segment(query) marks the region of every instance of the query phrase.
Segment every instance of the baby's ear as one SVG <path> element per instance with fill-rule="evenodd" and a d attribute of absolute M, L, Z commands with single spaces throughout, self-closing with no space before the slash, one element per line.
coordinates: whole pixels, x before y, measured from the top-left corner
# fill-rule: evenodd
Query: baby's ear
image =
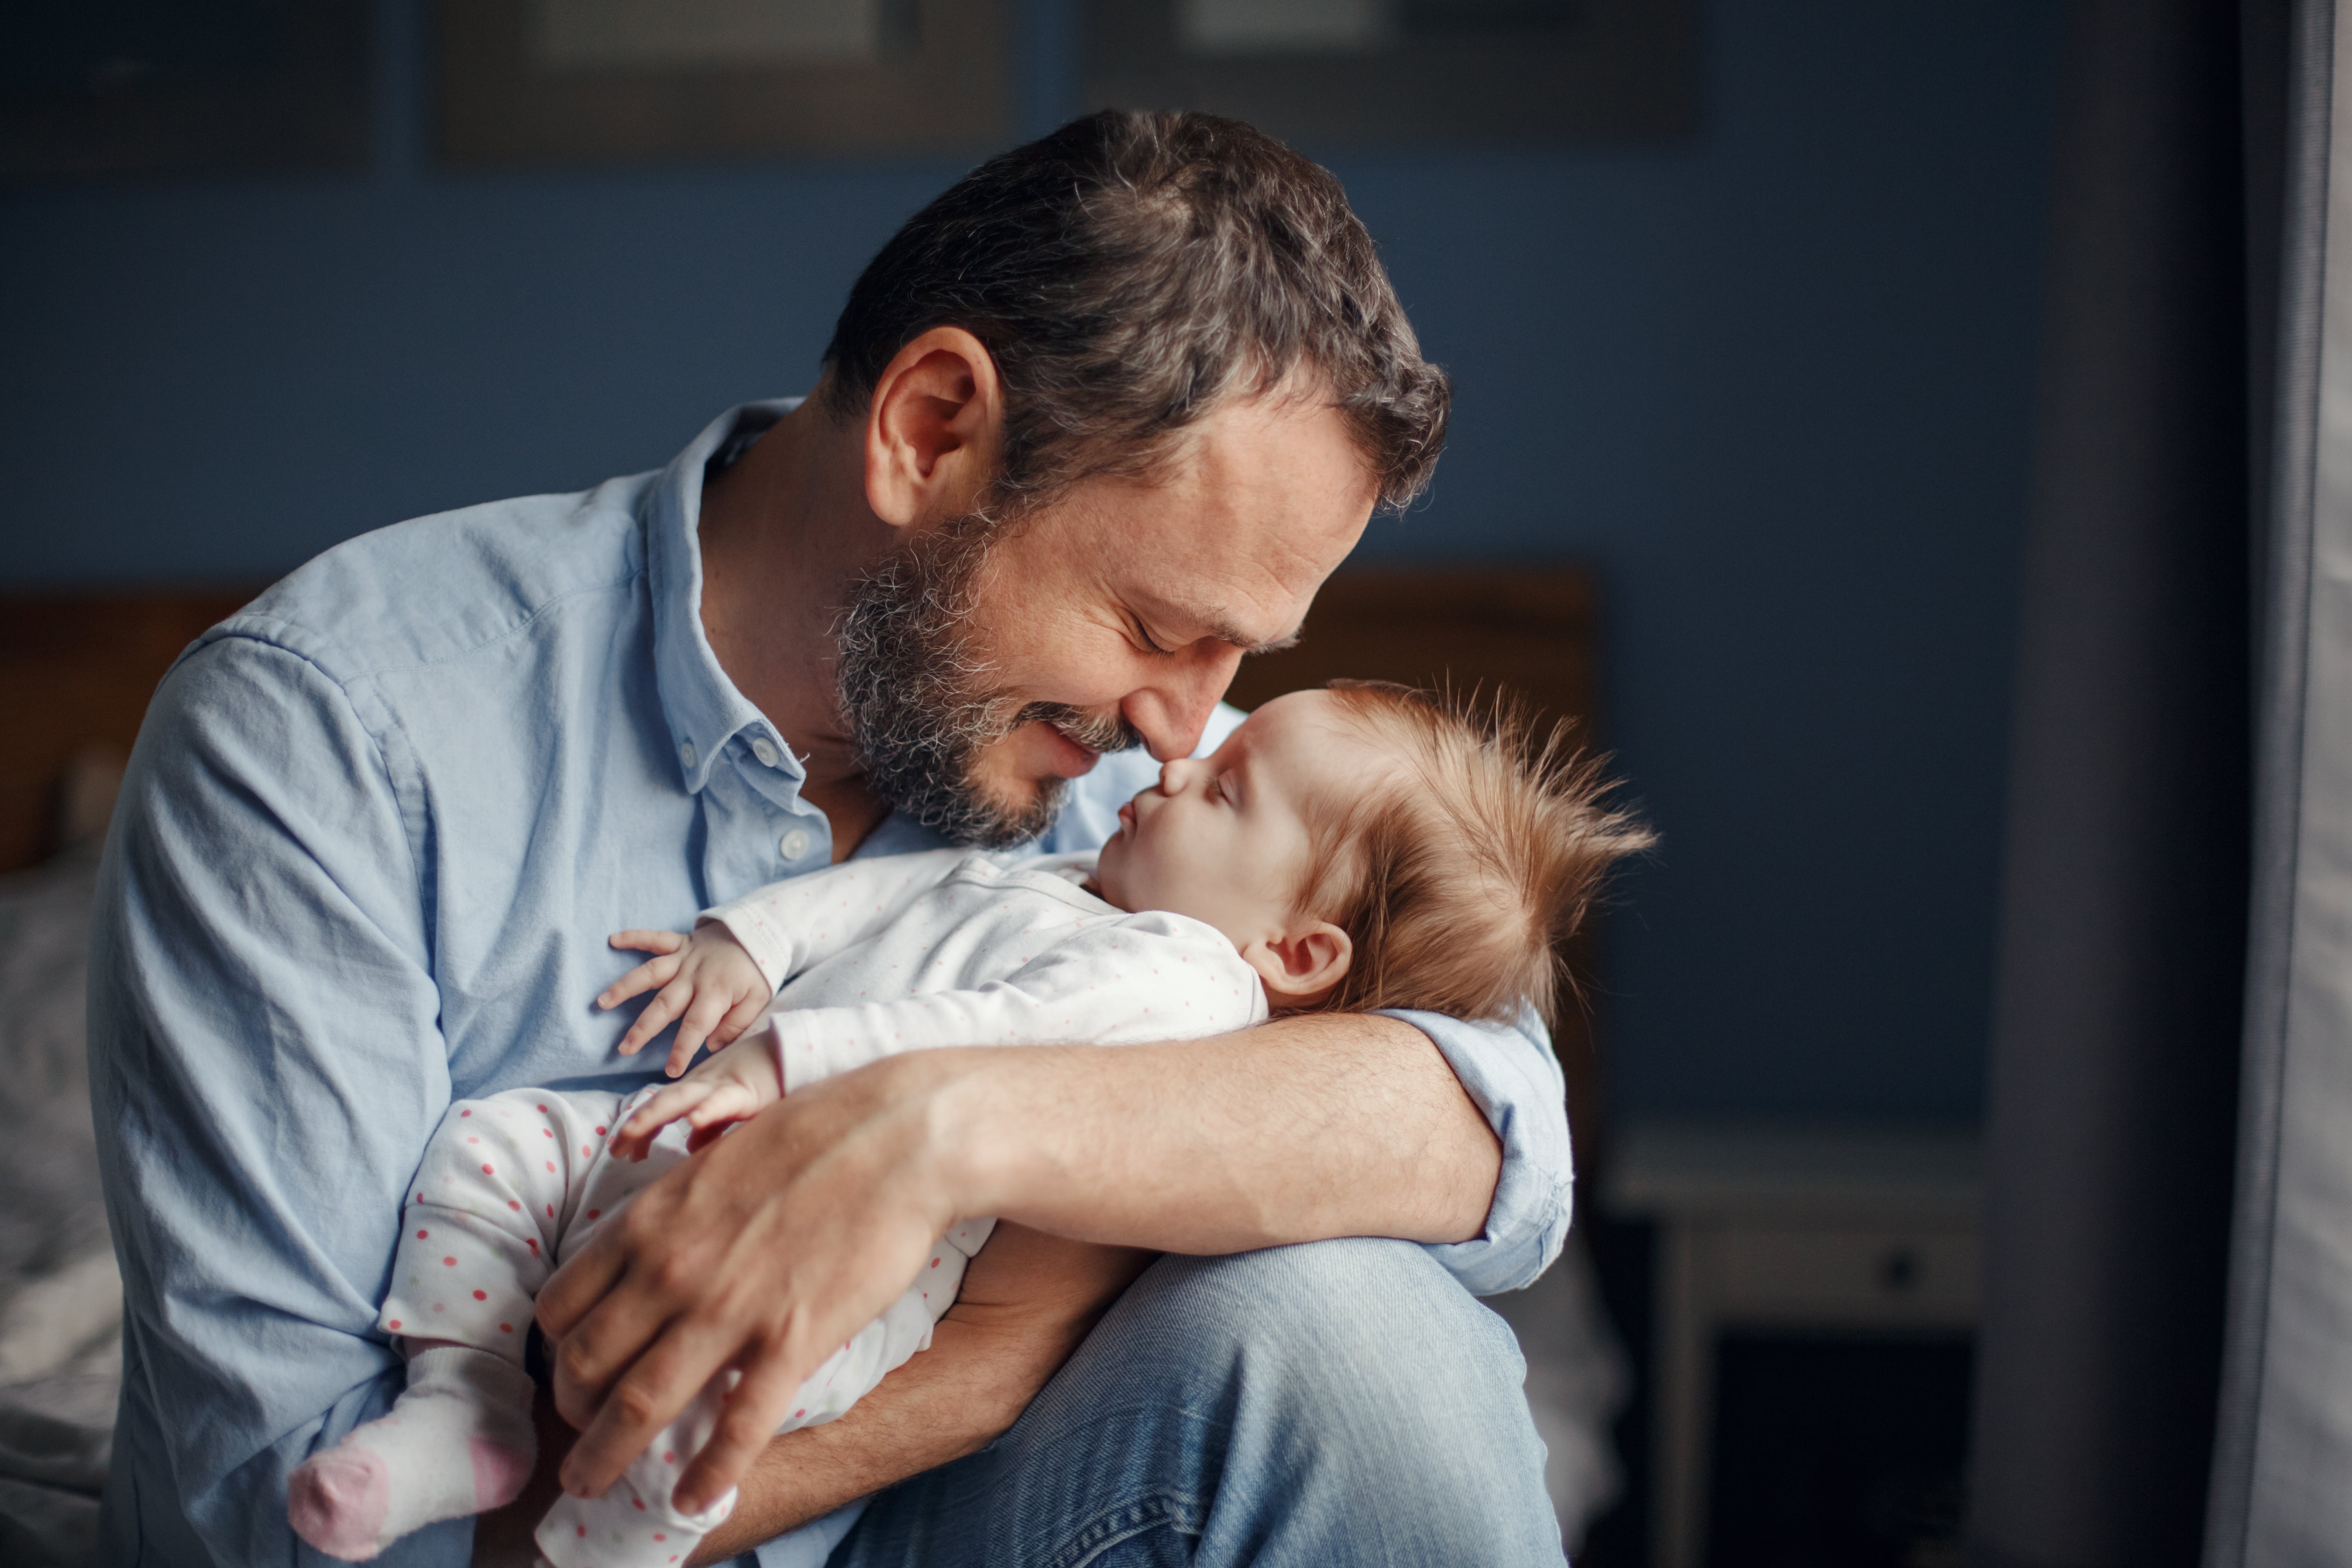
<path fill-rule="evenodd" d="M 1312 921 L 1276 935 L 1256 939 L 1242 950 L 1242 955 L 1258 973 L 1273 1004 L 1289 1006 L 1311 1005 L 1324 999 L 1348 973 L 1352 961 L 1352 942 L 1345 931 L 1328 921 Z"/>

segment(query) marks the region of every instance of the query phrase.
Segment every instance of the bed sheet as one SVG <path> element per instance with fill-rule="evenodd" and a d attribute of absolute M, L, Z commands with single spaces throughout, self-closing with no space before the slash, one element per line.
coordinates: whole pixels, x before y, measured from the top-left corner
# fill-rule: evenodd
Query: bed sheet
<path fill-rule="evenodd" d="M 0 877 L 0 1188 L 8 1197 L 0 1206 L 0 1560 L 16 1568 L 89 1563 L 120 1384 L 121 1289 L 103 1210 L 89 1102 L 84 1031 L 87 937 L 97 866 L 96 847 L 88 846 L 29 871 Z"/>

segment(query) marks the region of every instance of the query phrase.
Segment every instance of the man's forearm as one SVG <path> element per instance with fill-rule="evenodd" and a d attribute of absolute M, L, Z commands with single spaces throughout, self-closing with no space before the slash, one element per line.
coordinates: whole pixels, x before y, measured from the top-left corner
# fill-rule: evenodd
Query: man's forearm
<path fill-rule="evenodd" d="M 825 1352 L 886 1306 L 935 1239 L 959 1218 L 992 1215 L 1075 1241 L 1210 1255 L 1356 1234 L 1449 1243 L 1480 1234 L 1501 1169 L 1500 1143 L 1436 1047 L 1411 1026 L 1377 1016 L 1328 1016 L 1289 1020 L 1239 1035 L 1171 1046 L 960 1048 L 896 1056 L 791 1095 L 653 1184 L 559 1271 L 539 1296 L 537 1321 L 553 1341 L 558 1405 L 584 1430 L 563 1464 L 563 1481 L 582 1495 L 598 1495 L 709 1378 L 730 1364 L 744 1373 L 710 1440 L 679 1479 L 679 1507 L 707 1506 L 761 1457 L 794 1391 Z"/>
<path fill-rule="evenodd" d="M 994 1213 L 1061 1236 L 1171 1251 L 1212 1255 L 1348 1235 L 1380 1235 L 1425 1242 L 1459 1242 L 1481 1232 L 1500 1172 L 1501 1144 L 1428 1037 L 1400 1020 L 1370 1016 L 1320 1015 L 1281 1020 L 1239 1035 L 1166 1046 L 1010 1049 L 945 1053 L 917 1068 L 932 1073 L 947 1174 L 966 1213 Z"/>

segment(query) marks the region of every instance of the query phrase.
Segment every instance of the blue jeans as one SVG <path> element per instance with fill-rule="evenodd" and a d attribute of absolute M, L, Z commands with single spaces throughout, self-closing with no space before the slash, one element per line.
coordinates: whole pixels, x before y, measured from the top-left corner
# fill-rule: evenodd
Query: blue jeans
<path fill-rule="evenodd" d="M 1157 1568 L 1162 1564 L 1397 1565 L 1498 1568 L 1563 1562 L 1559 1532 L 1543 1485 L 1544 1455 L 1520 1388 L 1525 1370 L 1513 1334 L 1416 1246 L 1359 1238 L 1212 1258 L 1164 1257 L 1139 1278 L 1010 1431 L 986 1449 L 883 1492 L 828 1560 L 828 1568 Z"/>

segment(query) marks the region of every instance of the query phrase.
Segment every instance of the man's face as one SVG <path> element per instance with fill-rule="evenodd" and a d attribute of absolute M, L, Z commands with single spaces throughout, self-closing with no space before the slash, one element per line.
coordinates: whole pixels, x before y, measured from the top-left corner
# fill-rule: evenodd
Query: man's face
<path fill-rule="evenodd" d="M 983 545 L 965 546 L 953 524 L 921 540 L 862 589 L 844 626 L 843 701 L 876 789 L 893 803 L 962 842 L 1007 844 L 1044 830 L 1066 781 L 1089 771 L 1102 751 L 1140 742 L 1160 761 L 1191 754 L 1244 652 L 1291 637 L 1318 587 L 1357 542 L 1376 499 L 1376 483 L 1338 412 L 1307 397 L 1276 396 L 1230 405 L 1192 426 L 1166 471 L 1152 480 L 1091 479 Z"/>

